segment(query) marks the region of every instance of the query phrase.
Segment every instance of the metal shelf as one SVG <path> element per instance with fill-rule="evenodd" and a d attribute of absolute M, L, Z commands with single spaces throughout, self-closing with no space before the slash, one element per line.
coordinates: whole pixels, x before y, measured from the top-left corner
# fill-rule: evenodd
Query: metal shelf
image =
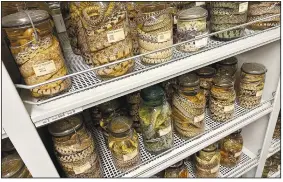
<path fill-rule="evenodd" d="M 274 139 L 273 137 L 270 148 L 269 149 L 268 159 L 270 157 L 279 151 L 280 151 L 281 146 L 280 139 Z"/>
<path fill-rule="evenodd" d="M 185 54 L 175 50 L 174 59 L 170 62 L 161 65 L 149 66 L 144 66 L 137 60 L 136 72 L 109 81 L 103 82 L 96 78 L 94 72 L 88 72 L 72 77 L 72 81 L 73 85 L 70 91 L 64 94 L 48 100 L 41 100 L 46 104 L 36 105 L 25 104 L 27 110 L 36 126 L 39 127 L 63 118 L 70 115 L 67 113 L 72 113 L 71 115 L 104 102 L 108 101 L 127 94 L 183 74 L 232 56 L 237 55 L 241 53 L 275 41 L 280 39 L 280 26 L 263 31 L 253 32 L 247 31 L 247 35 L 241 38 L 232 41 L 224 42 L 210 40 L 207 48 L 193 54 Z M 76 72 L 87 68 L 87 65 L 83 63 L 82 58 L 66 52 L 66 58 L 71 71 Z M 29 93 L 25 92 L 22 96 L 22 100 L 26 101 L 26 100 L 38 103 L 39 102 L 29 97 Z"/>
<path fill-rule="evenodd" d="M 174 133 L 174 147 L 171 149 L 161 154 L 157 155 L 152 155 L 145 150 L 143 146 L 142 138 L 139 134 L 140 151 L 141 155 L 141 164 L 130 170 L 126 172 L 122 172 L 116 169 L 113 162 L 110 152 L 106 146 L 106 143 L 101 132 L 94 128 L 92 128 L 92 132 L 97 141 L 98 150 L 102 164 L 104 177 L 110 178 L 117 177 L 149 177 L 155 174 L 181 160 L 189 156 L 211 144 L 219 140 L 237 130 L 247 125 L 272 111 L 272 106 L 271 101 L 265 101 L 259 106 L 255 108 L 250 110 L 244 109 L 236 105 L 236 110 L 234 118 L 230 121 L 224 123 L 214 122 L 207 113 L 205 118 L 206 124 L 205 132 L 199 136 L 195 138 L 188 140 L 184 140 L 180 138 Z M 251 159 L 255 160 L 253 155 L 248 155 Z M 227 174 L 231 174 L 228 171 Z"/>

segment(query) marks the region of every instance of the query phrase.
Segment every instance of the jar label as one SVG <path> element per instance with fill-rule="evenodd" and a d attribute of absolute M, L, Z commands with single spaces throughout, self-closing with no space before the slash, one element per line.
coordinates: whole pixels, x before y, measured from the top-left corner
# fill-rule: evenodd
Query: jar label
<path fill-rule="evenodd" d="M 242 12 L 244 12 L 248 10 L 248 2 L 243 2 L 245 3 L 240 3 L 239 6 L 239 10 L 240 14 Z"/>
<path fill-rule="evenodd" d="M 56 67 L 54 61 L 52 60 L 48 61 L 46 61 L 42 63 L 36 64 L 32 66 L 36 76 L 39 77 L 37 76 L 41 76 L 52 73 L 52 72 L 56 71 Z"/>
<path fill-rule="evenodd" d="M 162 136 L 168 134 L 172 129 L 170 124 L 168 127 L 163 129 L 159 130 L 159 135 Z"/>
<path fill-rule="evenodd" d="M 86 163 L 79 167 L 73 167 L 73 172 L 74 170 L 75 174 L 79 174 L 83 173 L 89 169 L 91 168 L 91 166 L 89 162 L 86 162 Z"/>
<path fill-rule="evenodd" d="M 235 152 L 234 157 L 239 157 L 242 153 L 242 151 L 236 153 Z"/>
<path fill-rule="evenodd" d="M 137 156 L 138 154 L 138 150 L 137 149 L 135 150 L 131 153 L 124 155 L 123 156 L 123 160 L 126 161 L 130 160 Z"/>
<path fill-rule="evenodd" d="M 197 48 L 201 48 L 206 46 L 208 41 L 208 38 L 206 37 L 204 38 L 195 40 L 195 45 Z"/>
<path fill-rule="evenodd" d="M 112 30 L 114 31 L 108 31 L 107 34 L 108 42 L 111 43 L 123 40 L 125 39 L 125 35 L 124 28 L 119 28 L 121 29 Z"/>
<path fill-rule="evenodd" d="M 263 90 L 258 91 L 256 93 L 256 97 L 262 96 L 263 92 Z"/>
<path fill-rule="evenodd" d="M 197 123 L 204 120 L 205 115 L 203 112 L 203 114 L 196 117 L 194 117 L 194 123 Z"/>
<path fill-rule="evenodd" d="M 220 165 L 217 165 L 217 166 L 211 169 L 211 173 L 216 173 L 219 169 Z"/>
<path fill-rule="evenodd" d="M 233 110 L 234 108 L 234 104 L 229 106 L 224 106 L 224 112 L 229 112 Z"/>
<path fill-rule="evenodd" d="M 196 6 L 206 5 L 205 4 L 205 2 L 196 2 Z"/>
<path fill-rule="evenodd" d="M 159 33 L 157 37 L 157 41 L 160 43 L 160 42 L 164 42 L 170 40 L 171 38 L 171 34 L 172 34 L 171 30 L 170 30 L 163 32 Z"/>

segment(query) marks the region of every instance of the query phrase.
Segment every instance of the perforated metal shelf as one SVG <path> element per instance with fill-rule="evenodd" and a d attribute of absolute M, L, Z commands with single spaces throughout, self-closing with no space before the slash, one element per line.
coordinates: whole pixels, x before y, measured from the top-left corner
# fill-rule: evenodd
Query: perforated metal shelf
<path fill-rule="evenodd" d="M 255 119 L 259 117 L 259 114 L 264 114 L 265 110 L 269 108 L 265 106 L 266 102 L 260 106 L 252 110 L 248 110 L 240 107 L 237 104 L 236 106 L 234 118 L 229 122 L 223 123 L 215 122 L 210 118 L 208 113 L 206 114 L 205 121 L 206 125 L 204 133 L 197 137 L 193 139 L 187 140 L 182 139 L 175 134 L 174 135 L 174 147 L 171 149 L 161 154 L 157 155 L 153 155 L 147 152 L 144 148 L 141 135 L 139 135 L 139 139 L 141 159 L 141 164 L 126 172 L 122 172 L 116 169 L 112 159 L 111 154 L 109 150 L 106 145 L 102 132 L 92 127 L 92 132 L 96 138 L 98 150 L 102 164 L 104 177 L 109 178 L 126 176 L 129 177 L 131 172 L 133 172 L 136 170 L 141 170 L 142 167 L 144 171 L 140 171 L 132 177 L 138 177 L 145 172 L 150 169 L 158 166 L 159 172 L 169 166 L 163 163 L 169 161 L 179 157 L 178 152 L 181 148 L 187 152 L 191 150 L 191 154 L 195 153 L 199 149 L 203 146 L 203 148 L 210 144 L 215 142 L 226 136 L 241 127 L 241 124 L 245 124 L 242 126 L 249 124 L 252 120 L 249 115 L 250 114 Z M 246 151 L 240 164 L 242 164 L 249 159 L 256 158 L 251 154 L 247 155 Z M 225 168 L 221 168 L 222 176 L 229 175 L 231 170 Z M 162 164 L 158 163 L 152 164 L 153 161 L 162 160 L 162 157 L 164 160 Z M 204 143 L 201 139 L 202 138 L 208 142 Z M 253 111 L 258 110 L 259 113 L 253 113 Z M 243 120 L 238 120 L 241 116 Z M 194 145 L 190 145 L 190 143 L 195 143 Z M 179 159 L 181 160 L 187 156 Z M 177 158 L 175 162 L 179 161 Z M 183 148 L 185 146 L 188 148 Z M 208 140 L 206 140 L 206 136 Z"/>
<path fill-rule="evenodd" d="M 280 151 L 281 146 L 279 145 L 281 145 L 280 140 L 281 139 L 277 139 L 273 138 L 271 144 L 270 149 L 269 147 L 269 152 L 268 157 L 270 157 L 276 153 L 276 152 Z"/>

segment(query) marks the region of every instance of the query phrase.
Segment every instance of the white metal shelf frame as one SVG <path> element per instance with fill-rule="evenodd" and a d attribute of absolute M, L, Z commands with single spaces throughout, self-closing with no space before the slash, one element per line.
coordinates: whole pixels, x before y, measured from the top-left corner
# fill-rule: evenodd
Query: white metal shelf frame
<path fill-rule="evenodd" d="M 271 157 L 271 156 L 280 151 L 281 147 L 281 144 L 280 139 L 274 139 L 273 137 L 271 144 L 271 145 L 268 151 L 269 152 L 267 158 Z"/>

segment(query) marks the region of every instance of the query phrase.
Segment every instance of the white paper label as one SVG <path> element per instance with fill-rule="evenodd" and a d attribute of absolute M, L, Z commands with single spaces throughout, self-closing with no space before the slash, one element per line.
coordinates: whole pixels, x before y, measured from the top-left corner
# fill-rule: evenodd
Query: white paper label
<path fill-rule="evenodd" d="M 137 148 L 134 152 L 124 155 L 123 156 L 123 160 L 126 161 L 130 160 L 137 156 L 138 152 Z"/>
<path fill-rule="evenodd" d="M 73 170 L 75 173 L 75 174 L 79 174 L 83 173 L 92 167 L 91 166 L 89 163 L 90 162 L 86 162 L 85 164 L 79 167 L 74 167 Z"/>
<path fill-rule="evenodd" d="M 256 93 L 256 97 L 262 96 L 263 92 L 263 90 L 258 91 Z"/>
<path fill-rule="evenodd" d="M 229 112 L 233 110 L 234 108 L 234 104 L 229 106 L 224 106 L 224 112 Z"/>
<path fill-rule="evenodd" d="M 211 173 L 216 173 L 219 169 L 220 165 L 217 165 L 217 166 L 211 169 Z"/>
<path fill-rule="evenodd" d="M 194 123 L 197 123 L 203 120 L 204 120 L 204 118 L 205 114 L 203 112 L 203 114 L 196 117 L 194 117 Z"/>
<path fill-rule="evenodd" d="M 163 32 L 162 32 L 158 34 L 157 41 L 159 42 L 163 42 L 167 41 L 171 39 L 171 34 L 172 34 L 171 30 Z"/>
<path fill-rule="evenodd" d="M 205 4 L 205 2 L 196 2 L 196 6 L 206 5 Z"/>
<path fill-rule="evenodd" d="M 162 136 L 168 134 L 172 129 L 170 124 L 168 127 L 163 129 L 159 130 L 159 135 Z"/>
<path fill-rule="evenodd" d="M 235 152 L 234 157 L 239 157 L 242 153 L 242 151 L 236 153 Z"/>
<path fill-rule="evenodd" d="M 56 71 L 56 67 L 54 61 L 52 60 L 48 61 L 46 61 L 42 63 L 36 64 L 32 66 L 35 73 L 37 77 L 40 76 L 42 76 L 53 72 Z"/>
<path fill-rule="evenodd" d="M 125 38 L 124 28 L 121 28 L 116 30 L 110 31 L 108 31 L 107 34 L 108 42 L 111 43 L 119 41 L 126 39 Z"/>
<path fill-rule="evenodd" d="M 195 40 L 195 47 L 200 48 L 205 47 L 207 45 L 208 39 L 207 37 L 204 38 Z"/>
<path fill-rule="evenodd" d="M 54 23 L 57 31 L 57 33 L 65 32 L 66 31 L 66 27 L 64 23 L 64 21 L 62 15 L 63 14 L 57 14 L 52 16 L 53 18 Z"/>
<path fill-rule="evenodd" d="M 240 13 L 243 12 L 247 11 L 248 7 L 248 2 L 243 2 L 245 3 L 240 3 L 239 6 L 239 11 Z"/>

